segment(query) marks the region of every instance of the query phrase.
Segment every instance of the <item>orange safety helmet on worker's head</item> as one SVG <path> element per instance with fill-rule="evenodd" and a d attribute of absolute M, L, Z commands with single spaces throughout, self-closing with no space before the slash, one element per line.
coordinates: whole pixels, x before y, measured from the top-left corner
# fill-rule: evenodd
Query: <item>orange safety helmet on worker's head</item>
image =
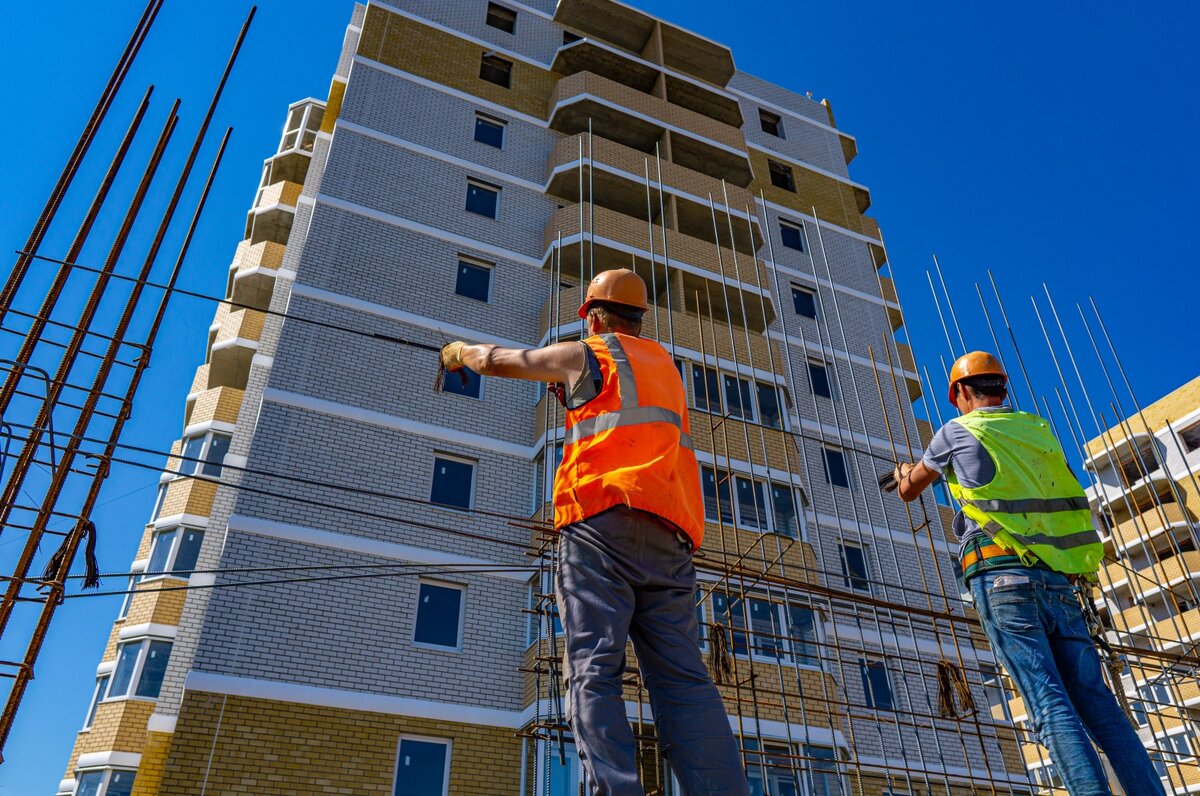
<path fill-rule="evenodd" d="M 588 310 L 594 301 L 601 301 L 630 306 L 644 311 L 648 309 L 646 284 L 643 279 L 631 270 L 622 268 L 604 271 L 596 275 L 588 286 L 586 297 L 578 312 L 579 318 L 586 318 Z"/>
<path fill-rule="evenodd" d="M 965 379 L 984 375 L 999 376 L 1007 382 L 1007 376 L 1000 361 L 990 353 L 979 351 L 974 351 L 966 354 L 956 360 L 951 369 L 949 377 L 948 399 L 951 404 L 957 407 L 954 397 L 956 384 Z"/>

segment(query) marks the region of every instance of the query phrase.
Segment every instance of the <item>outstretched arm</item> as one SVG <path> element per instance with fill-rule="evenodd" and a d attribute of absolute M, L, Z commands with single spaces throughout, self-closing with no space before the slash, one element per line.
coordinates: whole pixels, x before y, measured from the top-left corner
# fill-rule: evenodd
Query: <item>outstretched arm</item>
<path fill-rule="evenodd" d="M 941 475 L 921 461 L 916 464 L 904 463 L 898 465 L 894 473 L 897 483 L 897 494 L 906 502 L 911 502 L 917 499 L 921 493 Z"/>
<path fill-rule="evenodd" d="M 455 362 L 483 375 L 543 382 L 555 382 L 570 386 L 581 376 L 587 363 L 582 344 L 576 341 L 560 343 L 537 349 L 505 348 L 490 344 L 469 345 L 463 344 L 456 351 L 450 350 L 457 345 L 452 343 L 444 349 L 443 358 L 448 369 L 456 371 Z"/>

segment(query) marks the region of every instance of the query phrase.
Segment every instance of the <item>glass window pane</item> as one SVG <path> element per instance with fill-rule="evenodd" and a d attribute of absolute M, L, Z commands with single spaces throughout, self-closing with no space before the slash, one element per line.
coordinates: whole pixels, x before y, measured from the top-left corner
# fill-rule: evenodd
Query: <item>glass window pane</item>
<path fill-rule="evenodd" d="M 178 549 L 171 570 L 173 572 L 186 573 L 195 568 L 197 559 L 204 536 L 204 532 L 200 530 L 187 528 L 181 530 L 181 537 L 178 544 Z"/>
<path fill-rule="evenodd" d="M 478 399 L 481 395 L 481 376 L 469 368 L 464 367 L 461 371 L 453 373 L 446 373 L 443 382 L 443 392 L 465 396 Z M 466 378 L 465 383 L 460 374 L 465 374 Z"/>
<path fill-rule="evenodd" d="M 865 552 L 862 548 L 853 546 L 841 545 L 841 552 L 843 578 L 846 586 L 861 591 L 870 591 L 870 587 Z"/>
<path fill-rule="evenodd" d="M 693 405 L 699 410 L 717 413 L 721 413 L 721 402 L 718 377 L 717 373 L 714 369 L 693 365 L 692 369 L 693 385 Z"/>
<path fill-rule="evenodd" d="M 196 460 L 200 458 L 204 442 L 204 435 L 199 435 L 185 440 L 182 452 L 183 460 L 180 465 L 178 472 L 185 475 L 194 474 L 201 465 Z"/>
<path fill-rule="evenodd" d="M 795 312 L 799 315 L 810 318 L 816 318 L 816 297 L 814 291 L 804 288 L 792 286 L 792 294 Z"/>
<path fill-rule="evenodd" d="M 123 597 L 121 606 L 118 615 L 117 619 L 124 619 L 127 615 L 133 595 L 133 590 L 139 580 L 139 576 L 130 576 L 127 581 L 126 593 Z"/>
<path fill-rule="evenodd" d="M 158 489 L 154 506 L 152 512 L 151 521 L 155 520 L 159 517 L 167 493 L 168 487 L 168 483 L 161 483 Z"/>
<path fill-rule="evenodd" d="M 782 629 L 779 624 L 779 608 L 767 601 L 756 599 L 748 599 L 751 629 L 753 633 L 753 639 L 754 651 L 758 654 L 777 659 L 784 657 L 784 646 Z"/>
<path fill-rule="evenodd" d="M 172 647 L 171 642 L 161 641 L 150 641 L 136 691 L 136 696 L 156 698 L 159 694 Z"/>
<path fill-rule="evenodd" d="M 474 466 L 468 462 L 435 457 L 433 482 L 430 500 L 434 503 L 464 509 L 470 508 L 471 502 L 472 482 Z"/>
<path fill-rule="evenodd" d="M 772 517 L 775 532 L 795 538 L 799 538 L 799 526 L 797 506 L 799 498 L 794 489 L 787 485 L 774 482 L 771 485 L 771 497 Z"/>
<path fill-rule="evenodd" d="M 401 742 L 397 770 L 395 796 L 440 796 L 444 793 L 449 749 L 447 744 L 442 743 L 403 739 Z"/>
<path fill-rule="evenodd" d="M 485 302 L 490 301 L 490 286 L 492 269 L 485 266 L 473 264 L 459 259 L 456 280 L 455 292 L 459 295 Z"/>
<path fill-rule="evenodd" d="M 881 661 L 868 661 L 860 659 L 859 666 L 867 706 L 885 710 L 893 709 L 892 694 L 885 664 Z"/>
<path fill-rule="evenodd" d="M 747 528 L 766 530 L 768 525 L 763 484 L 739 476 L 735 478 L 738 504 L 739 526 Z"/>
<path fill-rule="evenodd" d="M 113 771 L 110 777 L 108 786 L 105 792 L 105 796 L 129 796 L 132 792 L 135 780 L 136 772 L 132 771 Z"/>
<path fill-rule="evenodd" d="M 497 148 L 502 148 L 505 125 L 503 123 L 484 118 L 480 116 L 476 116 L 474 132 L 474 140 Z"/>
<path fill-rule="evenodd" d="M 760 422 L 769 427 L 778 429 L 782 428 L 782 419 L 780 409 L 779 392 L 775 385 L 760 382 L 756 382 L 756 388 Z"/>
<path fill-rule="evenodd" d="M 105 772 L 99 771 L 83 773 L 78 780 L 76 792 L 76 796 L 98 796 Z"/>
<path fill-rule="evenodd" d="M 475 183 L 468 183 L 467 196 L 465 210 L 494 219 L 497 217 L 499 189 L 488 187 Z"/>
<path fill-rule="evenodd" d="M 833 748 L 804 745 L 803 755 L 809 759 L 812 792 L 813 796 L 837 796 L 844 791 L 839 783 L 839 776 L 837 772 L 837 758 Z"/>
<path fill-rule="evenodd" d="M 142 642 L 129 642 L 121 645 L 108 696 L 112 698 L 127 695 L 139 654 L 142 647 Z"/>
<path fill-rule="evenodd" d="M 414 640 L 419 643 L 458 649 L 459 643 L 459 628 L 463 593 L 461 589 L 426 583 L 422 583 L 419 588 L 417 613 Z"/>
<path fill-rule="evenodd" d="M 166 572 L 177 534 L 177 530 L 168 530 L 157 533 L 154 538 L 152 551 L 146 572 L 151 573 Z"/>
<path fill-rule="evenodd" d="M 205 463 L 203 467 L 203 474 L 212 477 L 219 477 L 221 473 L 223 460 L 229 449 L 231 441 L 231 436 L 226 434 L 213 434 L 212 439 L 205 456 Z"/>
<path fill-rule="evenodd" d="M 850 483 L 844 452 L 824 448 L 825 467 L 827 482 L 836 486 L 849 487 Z"/>
<path fill-rule="evenodd" d="M 788 634 L 793 660 L 798 664 L 814 666 L 818 666 L 816 619 L 815 612 L 809 607 L 797 605 L 789 605 L 787 609 L 788 627 Z"/>
<path fill-rule="evenodd" d="M 730 495 L 730 486 L 727 472 L 722 472 L 718 484 L 716 470 L 702 466 L 701 470 L 706 519 L 713 522 L 722 521 L 729 524 L 733 523 L 733 510 Z"/>
<path fill-rule="evenodd" d="M 802 252 L 805 252 L 804 234 L 802 228 L 796 225 L 783 222 L 780 222 L 779 227 L 783 246 L 789 248 Z"/>
<path fill-rule="evenodd" d="M 85 721 L 84 728 L 89 728 L 93 723 L 98 705 L 104 698 L 110 675 L 106 674 L 97 678 L 96 686 L 94 692 L 92 701 Z"/>
<path fill-rule="evenodd" d="M 745 655 L 748 650 L 746 633 L 744 631 L 746 627 L 745 605 L 743 600 L 733 599 L 723 593 L 715 593 L 713 597 L 713 606 L 716 623 L 732 629 L 732 643 L 734 654 Z"/>
<path fill-rule="evenodd" d="M 729 375 L 723 375 L 724 393 L 729 415 L 736 418 L 752 419 L 753 412 L 751 402 L 751 394 L 749 381 Z"/>
<path fill-rule="evenodd" d="M 565 762 L 561 762 L 555 742 L 550 754 L 549 796 L 578 796 L 580 776 L 578 753 L 574 744 L 565 744 L 563 749 Z"/>
<path fill-rule="evenodd" d="M 820 363 L 809 361 L 808 366 L 810 384 L 813 394 L 828 398 L 833 398 L 828 369 L 825 363 Z"/>

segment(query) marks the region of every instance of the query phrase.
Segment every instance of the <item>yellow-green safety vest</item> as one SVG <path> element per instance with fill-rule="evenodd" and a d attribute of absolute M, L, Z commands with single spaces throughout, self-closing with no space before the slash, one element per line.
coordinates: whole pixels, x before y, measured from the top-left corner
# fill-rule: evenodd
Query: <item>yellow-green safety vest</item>
<path fill-rule="evenodd" d="M 974 520 L 994 542 L 1016 552 L 1023 562 L 1031 565 L 1037 560 L 1059 572 L 1094 577 L 1103 558 L 1103 546 L 1095 529 L 1085 492 L 1070 470 L 1046 419 L 1024 412 L 973 412 L 951 420 L 963 426 L 979 441 L 995 463 L 995 476 L 988 484 L 970 489 L 961 485 L 951 470 L 947 472 L 947 484 L 966 516 Z"/>

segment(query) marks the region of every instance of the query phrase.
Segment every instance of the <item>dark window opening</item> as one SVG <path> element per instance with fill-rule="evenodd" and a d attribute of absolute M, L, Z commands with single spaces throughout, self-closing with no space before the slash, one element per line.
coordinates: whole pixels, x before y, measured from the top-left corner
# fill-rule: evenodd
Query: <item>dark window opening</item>
<path fill-rule="evenodd" d="M 761 109 L 759 110 L 760 124 L 762 131 L 776 137 L 783 138 L 782 124 L 781 117 L 777 114 Z"/>
<path fill-rule="evenodd" d="M 799 315 L 810 318 L 817 318 L 816 292 L 812 290 L 794 285 L 792 287 L 792 295 L 795 312 Z"/>
<path fill-rule="evenodd" d="M 833 394 L 827 367 L 824 363 L 818 363 L 809 361 L 808 366 L 810 384 L 813 394 L 827 398 L 833 399 Z"/>
<path fill-rule="evenodd" d="M 824 452 L 825 470 L 827 481 L 836 486 L 850 488 L 850 481 L 844 452 L 825 448 Z"/>
<path fill-rule="evenodd" d="M 493 219 L 497 218 L 500 188 L 482 183 L 473 181 L 468 183 L 467 197 L 465 209 L 469 212 L 475 213 Z"/>
<path fill-rule="evenodd" d="M 567 45 L 577 41 L 580 41 L 583 37 L 569 31 L 563 31 L 563 35 L 562 39 L 563 45 Z"/>
<path fill-rule="evenodd" d="M 486 24 L 490 26 L 511 34 L 515 33 L 516 22 L 517 18 L 517 12 L 513 10 L 495 3 L 489 2 L 487 7 Z"/>
<path fill-rule="evenodd" d="M 476 264 L 460 259 L 458 265 L 455 290 L 456 294 L 487 303 L 490 299 L 490 286 L 492 269 L 486 266 Z"/>
<path fill-rule="evenodd" d="M 511 82 L 512 62 L 493 55 L 484 54 L 481 61 L 480 78 L 505 88 L 510 88 Z"/>
<path fill-rule="evenodd" d="M 459 588 L 428 583 L 421 583 L 419 587 L 418 603 L 414 635 L 414 639 L 416 643 L 457 649 L 460 645 L 460 632 L 463 590 Z"/>
<path fill-rule="evenodd" d="M 780 408 L 779 394 L 775 385 L 760 382 L 756 382 L 760 421 L 763 425 L 780 430 L 783 426 Z"/>
<path fill-rule="evenodd" d="M 479 399 L 481 395 L 481 376 L 469 368 L 464 367 L 460 373 L 466 374 L 465 384 L 459 372 L 445 374 L 442 389 L 443 392 Z"/>
<path fill-rule="evenodd" d="M 845 545 L 839 545 L 841 554 L 841 561 L 844 585 L 855 590 L 870 592 L 870 582 L 865 550 L 860 547 Z"/>
<path fill-rule="evenodd" d="M 890 710 L 894 709 L 892 693 L 885 663 L 881 661 L 868 661 L 860 658 L 859 668 L 868 707 L 884 710 Z"/>
<path fill-rule="evenodd" d="M 474 140 L 498 148 L 502 148 L 505 128 L 504 122 L 477 114 L 475 119 Z"/>
<path fill-rule="evenodd" d="M 693 383 L 693 405 L 700 410 L 720 414 L 721 410 L 721 401 L 718 375 L 716 369 L 692 365 Z"/>
<path fill-rule="evenodd" d="M 713 522 L 721 521 L 732 525 L 733 519 L 733 512 L 731 499 L 730 474 L 726 471 L 718 472 L 709 467 L 701 467 L 702 487 L 706 519 Z"/>
<path fill-rule="evenodd" d="M 773 186 L 793 192 L 796 192 L 794 177 L 791 167 L 772 160 L 768 160 L 768 164 L 770 175 L 770 179 Z"/>
<path fill-rule="evenodd" d="M 802 252 L 806 252 L 805 236 L 803 227 L 799 225 L 782 221 L 779 224 L 782 246 Z"/>
<path fill-rule="evenodd" d="M 471 507 L 474 464 L 460 460 L 440 457 L 435 457 L 433 482 L 430 499 L 433 503 L 455 508 L 466 509 Z"/>

